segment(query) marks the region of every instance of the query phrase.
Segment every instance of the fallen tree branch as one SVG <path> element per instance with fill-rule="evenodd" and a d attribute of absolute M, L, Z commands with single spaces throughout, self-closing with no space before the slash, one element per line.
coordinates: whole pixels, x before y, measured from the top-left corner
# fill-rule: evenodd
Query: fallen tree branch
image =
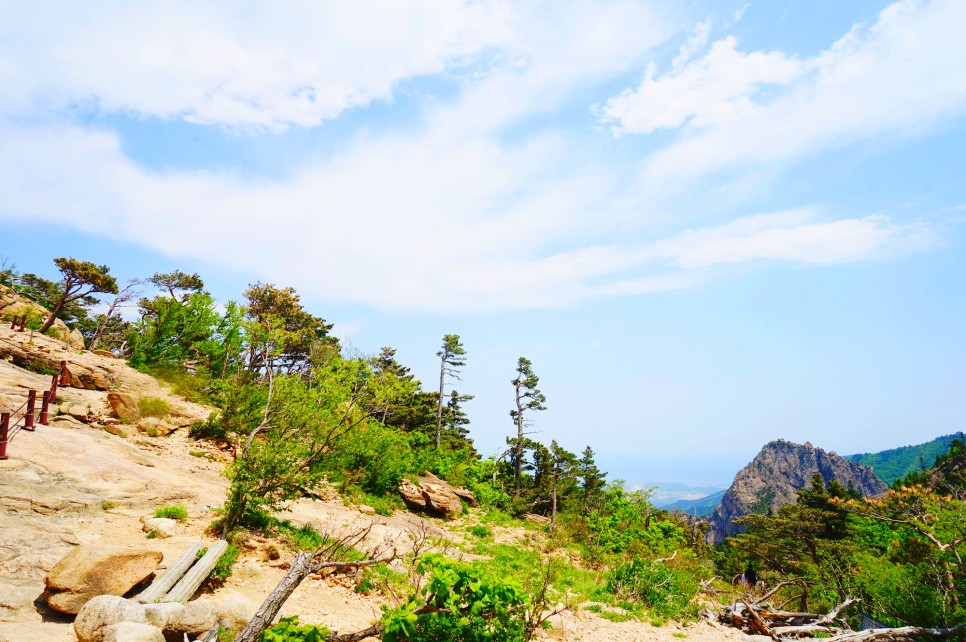
<path fill-rule="evenodd" d="M 880 640 L 889 640 L 893 641 L 910 640 L 920 636 L 941 639 L 966 633 L 966 623 L 950 628 L 930 628 L 910 626 L 894 628 L 869 629 L 861 631 L 844 633 L 827 639 L 826 642 L 872 642 Z"/>

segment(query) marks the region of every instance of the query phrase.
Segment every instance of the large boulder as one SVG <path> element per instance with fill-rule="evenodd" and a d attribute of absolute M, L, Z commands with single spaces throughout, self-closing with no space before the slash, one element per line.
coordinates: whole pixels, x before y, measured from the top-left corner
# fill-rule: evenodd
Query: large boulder
<path fill-rule="evenodd" d="M 77 328 L 71 330 L 67 337 L 66 341 L 70 347 L 82 350 L 86 348 L 86 344 L 83 335 Z"/>
<path fill-rule="evenodd" d="M 135 550 L 88 544 L 78 546 L 55 564 L 45 579 L 48 606 L 58 611 L 71 614 L 78 613 L 82 606 L 93 597 L 103 595 L 121 596 L 153 574 L 163 557 L 162 552 L 155 550 Z"/>
<path fill-rule="evenodd" d="M 185 634 L 192 636 L 205 633 L 219 622 L 217 606 L 212 600 L 200 599 L 183 605 L 183 608 L 171 612 L 164 626 L 164 634 L 173 634 L 180 639 Z"/>
<path fill-rule="evenodd" d="M 406 479 L 402 479 L 399 488 L 400 494 L 404 502 L 410 510 L 422 512 L 426 510 L 426 501 L 419 486 Z"/>
<path fill-rule="evenodd" d="M 79 642 L 104 642 L 107 633 L 106 629 L 120 622 L 130 622 L 142 624 L 146 624 L 146 618 L 144 606 L 134 601 L 111 595 L 99 595 L 91 599 L 80 609 L 74 622 L 74 630 Z"/>
<path fill-rule="evenodd" d="M 418 485 L 406 479 L 401 481 L 399 489 L 400 495 L 410 510 L 424 512 L 438 517 L 455 518 L 462 514 L 463 508 L 460 496 L 452 486 L 433 475 L 427 475 L 419 478 Z M 472 493 L 464 490 L 471 498 Z"/>
<path fill-rule="evenodd" d="M 165 642 L 165 638 L 161 630 L 149 624 L 130 622 L 119 622 L 103 629 L 103 642 Z"/>
<path fill-rule="evenodd" d="M 126 393 L 116 392 L 110 392 L 107 396 L 108 402 L 112 409 L 114 415 L 120 419 L 135 423 L 141 419 L 141 416 L 136 398 L 132 395 Z"/>
<path fill-rule="evenodd" d="M 443 517 L 450 518 L 455 518 L 461 515 L 463 511 L 462 503 L 460 499 L 449 485 L 444 483 L 426 483 L 422 485 L 422 494 L 426 501 L 428 511 Z"/>

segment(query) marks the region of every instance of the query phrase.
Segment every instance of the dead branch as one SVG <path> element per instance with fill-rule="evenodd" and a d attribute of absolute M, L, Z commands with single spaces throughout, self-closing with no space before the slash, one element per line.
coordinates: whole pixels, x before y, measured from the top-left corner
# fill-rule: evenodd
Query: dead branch
<path fill-rule="evenodd" d="M 847 632 L 830 638 L 825 642 L 874 642 L 880 640 L 899 641 L 912 640 L 920 636 L 941 639 L 966 633 L 966 623 L 950 628 L 929 628 L 912 626 L 895 628 L 869 629 L 856 632 Z"/>
<path fill-rule="evenodd" d="M 258 642 L 267 628 L 271 625 L 282 606 L 305 578 L 325 568 L 359 568 L 381 563 L 388 563 L 397 557 L 396 548 L 389 554 L 384 551 L 372 551 L 367 559 L 350 561 L 347 558 L 356 545 L 361 544 L 371 532 L 372 526 L 330 541 L 325 545 L 313 552 L 298 552 L 289 570 L 259 608 L 255 615 L 233 641 L 236 642 Z M 357 634 L 346 634 L 351 637 L 330 637 L 329 639 L 348 642 L 363 639 L 368 636 L 355 638 L 350 636 Z"/>

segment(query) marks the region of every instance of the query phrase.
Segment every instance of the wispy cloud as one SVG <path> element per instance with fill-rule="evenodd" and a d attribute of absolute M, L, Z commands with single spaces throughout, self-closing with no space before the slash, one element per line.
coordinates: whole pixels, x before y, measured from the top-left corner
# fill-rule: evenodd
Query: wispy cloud
<path fill-rule="evenodd" d="M 259 278 L 291 284 L 316 296 L 392 309 L 471 311 L 564 306 L 587 300 L 695 287 L 727 272 L 727 265 L 757 261 L 783 261 L 798 265 L 826 265 L 895 257 L 937 246 L 937 229 L 865 213 L 837 219 L 818 209 L 800 209 L 730 221 L 683 220 L 678 202 L 641 196 L 648 186 L 678 180 L 697 192 L 708 187 L 696 179 L 710 170 L 789 156 L 853 137 L 929 123 L 961 105 L 963 82 L 939 58 L 961 4 L 896 4 L 870 28 L 858 28 L 820 56 L 804 61 L 778 51 L 744 53 L 730 36 L 709 45 L 713 24 L 709 18 L 682 32 L 680 16 L 662 17 L 645 3 L 589 1 L 524 8 L 496 1 L 387 3 L 380 33 L 357 5 L 305 5 L 291 17 L 265 16 L 245 5 L 119 5 L 98 20 L 75 5 L 47 34 L 40 16 L 24 14 L 18 28 L 38 37 L 23 48 L 0 45 L 0 85 L 12 88 L 0 97 L 0 218 L 45 220 L 145 246 L 170 255 L 202 258 Z M 323 157 L 309 158 L 295 173 L 279 179 L 244 180 L 232 171 L 150 171 L 127 156 L 121 135 L 70 119 L 63 107 L 87 100 L 100 113 L 120 112 L 243 128 L 313 127 L 355 105 L 393 100 L 395 87 L 404 79 L 453 69 L 454 99 L 424 104 L 418 127 L 373 136 L 361 130 Z M 608 152 L 582 145 L 585 133 L 550 124 L 510 137 L 507 130 L 576 102 L 591 104 L 582 92 L 647 66 L 653 50 L 676 33 L 685 41 L 668 75 L 651 68 L 644 82 L 606 105 L 606 121 L 627 135 L 666 129 L 681 131 L 670 145 L 627 164 L 644 167 L 642 183 Z M 926 72 L 922 97 L 910 98 L 884 83 L 895 75 L 901 89 Z M 677 220 L 678 227 L 655 232 L 649 222 Z M 427 33 L 398 26 L 410 20 L 426 25 Z M 765 97 L 765 86 L 783 88 L 778 97 Z"/>
<path fill-rule="evenodd" d="M 731 35 L 714 43 L 704 57 L 693 60 L 681 69 L 659 77 L 652 66 L 641 85 L 609 100 L 602 116 L 619 133 L 648 133 L 657 129 L 687 127 L 678 139 L 646 160 L 647 177 L 695 177 L 709 172 L 796 157 L 882 135 L 906 136 L 924 131 L 939 120 L 966 111 L 966 76 L 961 71 L 966 51 L 959 27 L 966 22 L 966 4 L 953 0 L 919 1 L 907 0 L 888 6 L 871 26 L 857 26 L 816 57 L 800 61 L 778 51 L 741 53 Z M 775 86 L 773 93 L 762 92 L 767 85 Z"/>

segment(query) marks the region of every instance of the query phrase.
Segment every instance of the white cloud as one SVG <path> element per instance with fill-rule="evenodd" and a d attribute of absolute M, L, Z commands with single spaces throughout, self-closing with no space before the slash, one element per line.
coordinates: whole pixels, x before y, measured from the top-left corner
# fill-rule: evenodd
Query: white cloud
<path fill-rule="evenodd" d="M 315 295 L 395 309 L 464 311 L 556 307 L 594 298 L 687 288 L 707 280 L 712 267 L 761 259 L 783 260 L 806 264 L 829 264 L 880 258 L 931 246 L 930 230 L 893 224 L 884 216 L 821 222 L 813 211 L 744 218 L 732 223 L 641 244 L 590 244 L 585 240 L 598 223 L 583 213 L 598 210 L 607 219 L 606 202 L 615 189 L 604 172 L 594 173 L 588 164 L 543 173 L 550 159 L 569 156 L 567 144 L 555 138 L 539 139 L 507 152 L 484 138 L 410 140 L 403 138 L 358 141 L 336 159 L 304 168 L 300 174 L 283 182 L 244 183 L 231 173 L 148 172 L 125 157 L 115 135 L 72 128 L 33 130 L 0 126 L 6 153 L 0 157 L 0 216 L 76 226 L 97 234 L 138 243 L 168 254 L 210 260 L 253 276 L 293 285 Z"/>
<path fill-rule="evenodd" d="M 691 62 L 678 74 L 646 79 L 641 89 L 613 98 L 605 114 L 619 132 L 648 132 L 660 127 L 691 125 L 678 140 L 647 158 L 644 180 L 683 179 L 719 170 L 787 159 L 884 135 L 907 136 L 922 132 L 943 119 L 962 113 L 966 105 L 966 76 L 961 72 L 966 60 L 966 42 L 961 38 L 960 25 L 966 23 L 966 4 L 957 0 L 908 1 L 891 4 L 870 27 L 857 26 L 817 57 L 797 63 L 777 52 L 741 54 L 729 38 L 717 42 L 704 58 Z M 758 98 L 753 91 L 763 80 L 787 85 L 776 97 Z M 716 69 L 721 82 L 716 83 L 702 72 Z M 644 98 L 657 96 L 663 100 L 658 107 Z"/>
<path fill-rule="evenodd" d="M 656 254 L 685 269 L 699 269 L 725 264 L 734 264 L 757 260 L 783 260 L 808 265 L 827 265 L 890 257 L 924 250 L 937 245 L 940 239 L 933 228 L 920 224 L 908 225 L 894 224 L 889 217 L 878 215 L 829 221 L 817 221 L 817 212 L 809 209 L 800 209 L 782 213 L 745 217 L 721 226 L 684 232 L 675 238 L 655 243 L 654 250 Z"/>
<path fill-rule="evenodd" d="M 60 4 L 56 15 L 23 3 L 7 3 L 0 33 L 0 110 L 30 114 L 39 108 L 60 109 L 80 102 L 102 110 L 238 127 L 315 126 L 351 107 L 391 98 L 395 84 L 414 76 L 437 73 L 504 42 L 512 35 L 505 23 L 509 15 L 501 0 L 375 0 L 368 2 L 295 2 L 282 8 L 262 3 L 218 1 L 199 2 Z"/>
<path fill-rule="evenodd" d="M 354 5 L 337 5 L 345 15 L 330 23 L 302 16 L 277 24 L 246 5 L 233 12 L 222 6 L 169 4 L 147 8 L 122 5 L 103 21 L 84 20 L 82 5 L 71 5 L 64 21 L 78 20 L 78 32 L 61 25 L 23 49 L 0 46 L 0 84 L 15 89 L 0 99 L 0 219 L 38 219 L 146 246 L 165 254 L 205 259 L 258 278 L 291 284 L 312 295 L 395 309 L 470 311 L 563 306 L 585 300 L 689 288 L 716 277 L 729 264 L 765 259 L 816 265 L 875 259 L 923 249 L 935 242 L 930 230 L 875 217 L 828 220 L 809 210 L 758 217 L 655 239 L 646 223 L 674 219 L 674 203 L 646 200 L 605 153 L 589 151 L 564 128 L 538 127 L 521 137 L 505 137 L 507 127 L 550 112 L 581 95 L 579 91 L 643 63 L 648 52 L 674 32 L 674 20 L 662 20 L 644 4 L 616 0 L 563 3 L 525 9 L 498 3 L 424 3 L 405 14 L 433 26 L 434 34 L 410 36 L 405 28 L 358 40 L 347 35 L 365 12 Z M 99 108 L 242 127 L 312 125 L 352 105 L 392 98 L 394 84 L 413 75 L 438 71 L 478 54 L 487 60 L 458 78 L 459 96 L 427 107 L 419 129 L 373 136 L 361 131 L 324 159 L 307 160 L 295 174 L 274 180 L 243 178 L 230 171 L 149 171 L 126 156 L 120 136 L 108 130 L 93 130 L 56 115 L 70 101 L 89 100 Z M 712 101 L 684 100 L 683 113 L 651 112 L 649 123 L 688 122 L 691 142 L 763 116 L 771 107 L 754 104 L 760 84 L 803 64 L 778 54 L 743 54 L 730 39 L 715 44 L 703 58 L 712 22 L 698 23 L 671 73 L 653 80 L 668 93 L 695 82 L 714 89 Z M 333 89 L 324 100 L 306 101 L 302 87 Z M 312 37 L 320 23 L 338 35 L 316 42 Z M 740 70 L 717 80 L 712 72 L 728 70 L 731 60 Z M 156 18 L 159 36 L 148 27 L 144 11 Z M 113 60 L 109 52 L 128 54 L 135 61 Z M 188 16 L 190 26 L 175 29 L 175 22 Z M 34 46 L 38 60 L 22 60 Z M 182 59 L 169 41 L 188 52 Z M 402 14 L 384 24 L 404 22 Z"/>
<path fill-rule="evenodd" d="M 696 128 L 737 119 L 755 112 L 754 96 L 763 85 L 784 85 L 794 80 L 805 70 L 801 62 L 780 52 L 755 52 L 746 54 L 738 51 L 736 38 L 729 36 L 713 44 L 707 55 L 700 59 L 687 62 L 707 38 L 710 25 L 704 28 L 700 24 L 697 33 L 682 48 L 671 73 L 660 77 L 656 77 L 656 65 L 650 65 L 640 86 L 609 100 L 602 110 L 604 121 L 616 123 L 613 128 L 616 134 L 632 133 L 645 134 L 664 128 L 677 128 L 687 123 Z"/>

